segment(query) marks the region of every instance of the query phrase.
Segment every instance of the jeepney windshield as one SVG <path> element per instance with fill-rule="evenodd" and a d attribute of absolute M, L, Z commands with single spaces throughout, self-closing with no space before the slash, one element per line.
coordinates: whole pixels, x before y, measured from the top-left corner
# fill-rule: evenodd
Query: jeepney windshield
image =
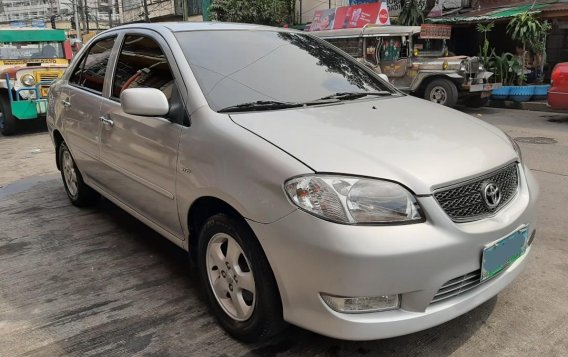
<path fill-rule="evenodd" d="M 10 59 L 11 60 L 27 60 L 51 58 L 65 58 L 62 42 L 49 42 L 8 42 L 0 43 L 0 60 Z"/>
<path fill-rule="evenodd" d="M 422 38 L 418 35 L 413 36 L 413 53 L 418 53 L 418 56 L 428 57 L 435 56 L 445 56 L 447 51 L 446 40 L 442 39 L 426 39 Z"/>
<path fill-rule="evenodd" d="M 402 36 L 387 36 L 383 37 L 377 37 L 379 51 L 379 55 L 380 61 L 398 61 L 399 59 L 408 58 L 408 51 L 406 38 Z"/>

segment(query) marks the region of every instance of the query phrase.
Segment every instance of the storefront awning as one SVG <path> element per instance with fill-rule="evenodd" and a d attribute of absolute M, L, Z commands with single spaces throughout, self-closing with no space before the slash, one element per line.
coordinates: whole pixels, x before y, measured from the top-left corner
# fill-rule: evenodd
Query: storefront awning
<path fill-rule="evenodd" d="M 533 13 L 540 13 L 542 8 L 548 5 L 544 4 L 539 4 L 535 5 L 527 5 L 495 9 L 489 9 L 473 11 L 462 15 L 437 18 L 429 18 L 426 22 L 434 23 L 457 24 L 467 24 L 481 22 L 492 22 L 502 20 L 506 20 L 524 12 Z"/>

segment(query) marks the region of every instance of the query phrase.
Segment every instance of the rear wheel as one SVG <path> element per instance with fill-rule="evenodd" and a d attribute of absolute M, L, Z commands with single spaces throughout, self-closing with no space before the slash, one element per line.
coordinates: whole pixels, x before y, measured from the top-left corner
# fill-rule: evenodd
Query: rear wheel
<path fill-rule="evenodd" d="M 221 325 L 229 334 L 242 341 L 249 342 L 264 340 L 280 332 L 285 325 L 283 320 L 281 303 L 276 284 L 272 271 L 260 245 L 248 226 L 239 220 L 225 214 L 217 214 L 208 219 L 200 233 L 198 247 L 198 262 L 201 278 L 206 290 L 208 300 L 211 310 Z"/>
<path fill-rule="evenodd" d="M 18 121 L 12 114 L 9 98 L 5 95 L 0 95 L 0 129 L 3 135 L 7 136 L 12 135 L 17 131 L 17 127 Z"/>
<path fill-rule="evenodd" d="M 89 206 L 97 203 L 100 198 L 100 194 L 85 184 L 81 174 L 78 169 L 68 148 L 65 143 L 61 143 L 58 152 L 61 169 L 61 173 L 65 189 L 68 196 L 73 205 L 80 207 Z"/>
<path fill-rule="evenodd" d="M 452 81 L 445 79 L 434 79 L 427 85 L 425 89 L 424 98 L 435 103 L 444 105 L 449 107 L 453 107 L 456 105 L 458 98 L 458 91 L 456 85 Z"/>

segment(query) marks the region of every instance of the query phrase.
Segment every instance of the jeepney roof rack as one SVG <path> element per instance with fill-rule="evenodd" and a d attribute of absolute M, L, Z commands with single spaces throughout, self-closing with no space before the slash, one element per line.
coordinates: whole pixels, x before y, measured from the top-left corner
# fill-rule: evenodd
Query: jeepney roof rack
<path fill-rule="evenodd" d="M 386 25 L 367 24 L 361 28 L 351 28 L 330 30 L 318 31 L 313 32 L 314 35 L 324 38 L 345 38 L 357 36 L 360 37 L 364 37 L 380 35 L 384 35 L 386 36 L 390 35 L 413 34 L 420 33 L 420 26 L 408 26 Z"/>

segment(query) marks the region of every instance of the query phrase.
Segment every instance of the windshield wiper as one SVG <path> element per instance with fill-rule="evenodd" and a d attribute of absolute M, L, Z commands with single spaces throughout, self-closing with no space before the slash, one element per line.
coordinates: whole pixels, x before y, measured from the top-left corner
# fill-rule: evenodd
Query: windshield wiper
<path fill-rule="evenodd" d="M 394 94 L 388 91 L 377 91 L 375 92 L 340 92 L 320 98 L 316 100 L 312 101 L 313 102 L 324 100 L 334 99 L 343 100 L 352 100 L 362 98 L 368 96 L 389 96 Z"/>
<path fill-rule="evenodd" d="M 300 103 L 289 102 L 269 101 L 254 101 L 256 102 L 244 103 L 240 104 L 231 106 L 218 110 L 219 113 L 234 112 L 256 111 L 271 110 L 284 109 L 289 108 L 300 107 L 304 105 Z"/>

